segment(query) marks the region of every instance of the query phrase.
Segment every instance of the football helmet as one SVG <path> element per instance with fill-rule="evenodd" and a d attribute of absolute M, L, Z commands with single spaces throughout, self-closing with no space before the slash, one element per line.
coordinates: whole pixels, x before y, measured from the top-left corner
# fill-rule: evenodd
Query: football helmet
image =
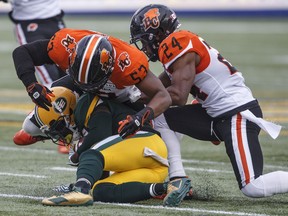
<path fill-rule="evenodd" d="M 35 106 L 34 111 L 34 115 L 36 120 L 40 127 L 40 130 L 48 136 L 55 144 L 59 141 L 63 142 L 65 145 L 69 145 L 72 141 L 80 139 L 80 134 L 77 129 L 76 126 L 73 113 L 76 105 L 76 101 L 77 97 L 71 90 L 64 87 L 56 86 L 58 87 L 52 87 L 51 89 L 55 97 L 51 97 L 52 108 L 48 111 L 38 106 Z"/>
<path fill-rule="evenodd" d="M 69 61 L 69 73 L 72 78 L 76 84 L 81 89 L 86 92 L 95 93 L 106 84 L 114 68 L 114 59 L 115 61 L 114 52 L 114 48 L 106 37 L 102 35 L 97 34 L 94 34 L 83 37 L 78 43 L 74 52 L 70 54 Z"/>
<path fill-rule="evenodd" d="M 131 38 L 130 43 L 135 44 L 137 48 L 145 53 L 151 61 L 155 62 L 155 61 L 159 60 L 158 49 L 160 44 L 169 34 L 173 33 L 176 29 L 180 27 L 180 24 L 174 11 L 167 7 L 163 5 L 157 4 L 151 4 L 137 10 L 132 17 L 130 25 L 130 36 Z"/>

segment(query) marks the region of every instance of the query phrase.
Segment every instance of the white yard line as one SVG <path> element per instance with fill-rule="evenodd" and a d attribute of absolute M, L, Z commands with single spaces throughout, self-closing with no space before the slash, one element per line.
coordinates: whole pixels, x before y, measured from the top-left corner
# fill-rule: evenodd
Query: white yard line
<path fill-rule="evenodd" d="M 169 207 L 157 206 L 145 205 L 117 203 L 109 203 L 97 202 L 93 202 L 97 205 L 109 205 L 120 206 L 138 208 L 154 209 L 165 210 L 173 211 L 178 212 L 195 212 L 215 214 L 226 215 L 248 216 L 270 216 L 266 214 L 247 213 L 243 212 L 224 211 L 214 210 L 209 210 L 193 208 L 187 208 Z M 0 194 L 0 197 L 11 198 L 27 199 L 40 200 L 44 199 L 44 197 L 40 197 L 30 196 L 18 194 Z"/>
<path fill-rule="evenodd" d="M 10 147 L 0 146 L 0 150 L 3 151 L 15 151 L 32 152 L 36 153 L 51 154 L 57 154 L 59 153 L 55 150 L 50 150 L 36 149 L 32 149 L 29 147 L 22 146 L 16 147 Z"/>
<path fill-rule="evenodd" d="M 12 173 L 0 172 L 0 175 L 5 176 L 9 176 L 22 177 L 37 178 L 47 178 L 47 176 L 40 175 L 26 174 Z"/>
<path fill-rule="evenodd" d="M 28 147 L 26 148 L 25 146 L 21 147 L 10 147 L 0 146 L 0 151 L 16 151 L 31 152 L 47 154 L 57 154 L 59 153 L 55 150 L 50 150 L 36 149 L 32 149 Z M 212 161 L 196 160 L 184 159 L 182 160 L 184 164 L 187 163 L 203 164 L 222 165 L 230 165 L 230 162 L 222 162 Z M 288 168 L 287 166 L 278 166 L 266 164 L 264 164 L 264 168 L 268 168 L 277 170 L 281 169 L 282 170 L 287 170 Z M 52 169 L 57 170 L 69 171 L 73 171 L 74 168 L 70 168 L 71 170 L 68 168 L 62 167 L 55 167 Z M 200 171 L 199 169 L 193 167 L 189 167 L 185 166 L 185 169 L 191 170 Z M 210 172 L 217 172 L 228 173 L 227 171 L 215 170 L 211 169 Z"/>
<path fill-rule="evenodd" d="M 69 171 L 73 172 L 77 171 L 77 168 L 75 167 L 71 168 L 73 167 L 68 168 L 66 167 L 50 167 L 47 169 L 58 171 Z"/>

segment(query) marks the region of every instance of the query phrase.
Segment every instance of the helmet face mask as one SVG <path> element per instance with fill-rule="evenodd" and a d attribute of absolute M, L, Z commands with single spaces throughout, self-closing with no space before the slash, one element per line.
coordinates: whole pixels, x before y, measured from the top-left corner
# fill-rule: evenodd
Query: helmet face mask
<path fill-rule="evenodd" d="M 161 43 L 168 35 L 172 33 L 178 28 L 179 28 L 180 24 L 178 20 L 174 11 L 163 5 L 155 4 L 150 5 L 146 6 L 137 10 L 132 17 L 130 27 L 130 36 L 131 38 L 130 43 L 134 43 L 138 49 L 144 52 L 148 56 L 149 60 L 154 62 L 159 60 L 158 51 L 159 47 Z M 142 46 L 139 45 L 139 42 L 141 42 Z"/>
<path fill-rule="evenodd" d="M 80 139 L 80 133 L 79 133 L 74 120 L 74 110 L 76 106 L 77 95 L 67 88 L 58 86 L 59 87 L 52 87 L 51 89 L 55 96 L 51 98 L 52 102 L 52 106 L 48 111 L 40 107 L 35 106 L 34 113 L 35 118 L 40 127 L 40 130 L 50 138 L 54 143 L 59 144 L 56 142 L 60 141 L 64 143 L 65 145 L 69 145 L 72 141 Z"/>
<path fill-rule="evenodd" d="M 114 50 L 111 44 L 106 37 L 95 34 L 93 35 L 89 35 L 81 39 L 78 43 L 74 52 L 70 54 L 69 61 L 69 73 L 72 78 L 77 86 L 81 89 L 86 92 L 95 93 L 105 85 L 108 80 L 114 69 Z"/>
<path fill-rule="evenodd" d="M 50 126 L 46 125 L 45 125 L 40 128 L 43 133 L 44 133 L 51 138 L 52 142 L 55 142 L 53 143 L 58 144 L 58 141 L 60 141 L 66 145 L 68 145 L 72 143 L 74 141 L 79 139 L 80 138 L 80 134 L 79 134 L 75 125 L 74 126 L 69 123 L 71 121 L 67 121 L 67 119 L 71 117 L 67 116 L 58 116 L 60 117 L 56 120 L 52 120 L 50 123 Z"/>

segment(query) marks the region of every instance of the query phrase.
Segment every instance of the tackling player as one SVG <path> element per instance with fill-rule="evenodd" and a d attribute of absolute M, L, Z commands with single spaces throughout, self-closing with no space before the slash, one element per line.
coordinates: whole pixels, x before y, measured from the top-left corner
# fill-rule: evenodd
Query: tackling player
<path fill-rule="evenodd" d="M 68 29 L 66 28 L 59 31 L 49 40 L 43 40 L 20 46 L 13 51 L 13 58 L 17 74 L 25 86 L 29 95 L 34 103 L 48 110 L 51 105 L 51 91 L 37 82 L 35 75 L 34 65 L 40 65 L 45 63 L 56 64 L 64 72 L 68 71 L 76 84 L 85 91 L 115 99 L 118 91 L 123 91 L 129 86 L 136 85 L 141 91 L 150 96 L 151 99 L 147 106 L 134 115 L 128 116 L 121 124 L 119 128 L 119 134 L 124 138 L 131 136 L 143 126 L 145 122 L 149 121 L 160 114 L 168 108 L 171 103 L 171 99 L 167 91 L 156 76 L 149 70 L 148 62 L 144 54 L 134 47 L 119 39 L 97 32 L 85 30 Z M 79 41 L 79 45 L 76 51 L 76 45 Z M 101 65 L 101 67 L 95 67 L 95 65 Z"/>
<path fill-rule="evenodd" d="M 261 129 L 265 130 L 272 138 L 276 138 L 280 133 L 281 127 L 266 121 L 262 117 L 262 112 L 258 102 L 253 96 L 250 89 L 245 85 L 243 75 L 214 48 L 202 38 L 192 32 L 185 30 L 177 31 L 180 24 L 174 11 L 164 5 L 152 4 L 139 9 L 133 15 L 130 27 L 131 41 L 148 56 L 151 61 L 160 61 L 166 69 L 159 77 L 168 91 L 172 99 L 172 104 L 180 106 L 168 109 L 161 118 L 156 119 L 155 129 L 159 130 L 168 148 L 169 154 L 176 158 L 180 156 L 180 144 L 169 129 L 179 132 L 200 140 L 213 141 L 217 140 L 225 142 L 226 151 L 230 159 L 240 190 L 248 197 L 267 197 L 275 194 L 288 192 L 288 172 L 279 171 L 263 174 L 263 157 L 258 136 Z M 200 104 L 186 105 L 189 93 L 193 95 Z M 185 175 L 183 168 L 171 165 L 174 169 L 168 171 Z M 175 142 L 170 143 L 171 139 Z"/>

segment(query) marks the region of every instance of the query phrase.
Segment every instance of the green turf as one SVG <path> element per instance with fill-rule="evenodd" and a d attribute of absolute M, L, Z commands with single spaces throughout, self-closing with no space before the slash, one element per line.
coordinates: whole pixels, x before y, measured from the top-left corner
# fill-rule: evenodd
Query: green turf
<path fill-rule="evenodd" d="M 123 206 L 95 203 L 93 207 L 68 208 L 64 207 L 43 207 L 40 202 L 42 197 L 53 195 L 52 187 L 63 183 L 69 183 L 75 180 L 75 171 L 62 171 L 50 169 L 56 167 L 73 168 L 67 165 L 67 155 L 58 154 L 56 146 L 50 142 L 42 143 L 25 147 L 15 146 L 12 141 L 13 134 L 21 128 L 21 124 L 29 109 L 30 99 L 27 95 L 22 84 L 18 79 L 15 72 L 11 55 L 12 51 L 17 45 L 14 39 L 12 24 L 7 17 L 0 17 L 1 28 L 0 51 L 0 162 L 0 215 L 97 215 L 146 215 L 260 215 L 288 215 L 288 194 L 260 199 L 253 199 L 245 197 L 239 190 L 223 145 L 215 146 L 207 142 L 196 141 L 188 137 L 183 137 L 182 150 L 183 159 L 190 160 L 183 164 L 187 169 L 187 173 L 192 179 L 192 183 L 195 195 L 193 201 L 184 201 L 178 209 L 158 209 L 153 207 L 161 206 L 161 200 L 150 200 L 137 203 L 138 206 Z M 262 106 L 266 117 L 285 126 L 278 140 L 273 140 L 262 132 L 260 138 L 262 145 L 265 164 L 264 169 L 265 173 L 278 170 L 288 171 L 287 131 L 288 117 L 287 107 L 288 103 L 287 95 L 288 89 L 287 85 L 288 77 L 287 71 L 288 61 L 288 25 L 287 20 L 227 19 L 207 19 L 185 18 L 182 22 L 182 28 L 191 30 L 204 38 L 208 43 L 214 47 L 239 70 L 243 72 L 247 84 L 252 90 Z M 66 25 L 73 28 L 84 28 L 105 32 L 129 42 L 129 17 L 116 18 L 92 17 L 72 17 L 66 16 Z M 150 68 L 157 74 L 163 70 L 161 65 L 153 63 Z M 6 197 L 9 195 L 19 195 L 19 197 Z M 16 176 L 11 174 L 20 174 L 29 176 Z M 31 196 L 26 198 L 22 196 Z"/>

